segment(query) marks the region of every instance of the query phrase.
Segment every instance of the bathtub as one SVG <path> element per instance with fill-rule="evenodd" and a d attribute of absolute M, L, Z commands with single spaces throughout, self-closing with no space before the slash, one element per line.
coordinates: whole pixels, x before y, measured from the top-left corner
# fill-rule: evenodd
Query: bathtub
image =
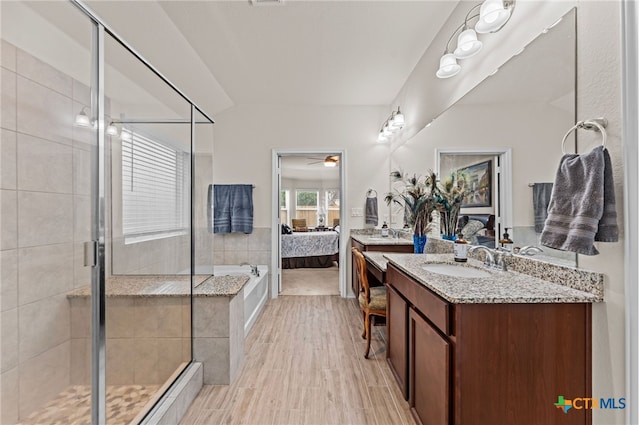
<path fill-rule="evenodd" d="M 245 285 L 243 289 L 244 299 L 244 334 L 247 335 L 255 323 L 266 303 L 268 298 L 268 272 L 269 270 L 267 265 L 258 265 L 259 277 L 251 275 L 251 268 L 247 265 L 243 266 L 227 265 L 214 265 L 213 270 L 213 276 L 236 275 L 247 275 L 251 278 Z M 212 270 L 211 266 L 197 266 L 195 269 L 195 274 L 211 274 Z"/>

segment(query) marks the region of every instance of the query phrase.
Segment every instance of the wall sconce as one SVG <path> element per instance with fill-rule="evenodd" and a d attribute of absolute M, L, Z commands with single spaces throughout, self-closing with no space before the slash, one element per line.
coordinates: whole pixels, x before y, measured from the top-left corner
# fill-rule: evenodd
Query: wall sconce
<path fill-rule="evenodd" d="M 397 111 L 392 111 L 391 115 L 386 119 L 381 128 L 377 140 L 382 143 L 387 141 L 395 134 L 403 128 L 405 124 L 405 120 L 404 116 L 401 112 L 399 106 Z"/>
<path fill-rule="evenodd" d="M 112 120 L 109 125 L 107 127 L 105 131 L 105 132 L 107 135 L 116 137 L 119 135 L 119 131 L 117 127 Z"/>
<path fill-rule="evenodd" d="M 515 0 L 487 0 L 472 7 L 467 14 L 464 21 L 453 33 L 449 38 L 446 44 L 444 53 L 440 60 L 439 68 L 435 75 L 439 78 L 450 78 L 460 73 L 461 67 L 457 62 L 458 59 L 466 59 L 472 57 L 480 51 L 483 45 L 476 34 L 494 33 L 499 31 L 507 22 L 510 18 L 515 5 Z M 457 47 L 452 51 L 449 45 L 457 34 Z M 470 28 L 469 21 L 475 18 L 479 19 L 474 28 Z M 474 15 L 472 13 L 479 8 L 479 12 Z"/>

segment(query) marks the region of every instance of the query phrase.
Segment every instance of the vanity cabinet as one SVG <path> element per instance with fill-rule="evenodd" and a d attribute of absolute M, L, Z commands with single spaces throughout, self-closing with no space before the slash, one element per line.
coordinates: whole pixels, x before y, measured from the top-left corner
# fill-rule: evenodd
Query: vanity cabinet
<path fill-rule="evenodd" d="M 450 303 L 402 271 L 390 262 L 387 267 L 388 318 L 387 360 L 418 424 L 427 425 L 508 424 L 529 425 L 548 424 L 591 424 L 591 411 L 587 409 L 572 409 L 566 414 L 554 406 L 560 395 L 567 399 L 591 397 L 591 303 L 585 303 L 474 303 L 464 304 Z"/>
<path fill-rule="evenodd" d="M 395 244 L 382 242 L 370 243 L 363 243 L 351 237 L 351 246 L 357 248 L 360 252 L 370 251 L 394 253 L 413 253 L 413 243 L 401 244 Z M 370 286 L 379 286 L 384 284 L 383 279 L 384 273 L 373 264 L 367 261 L 367 275 Z M 357 269 L 352 254 L 352 289 L 355 296 L 357 298 L 360 292 L 359 281 L 357 277 Z M 363 240 L 367 239 L 365 236 Z"/>

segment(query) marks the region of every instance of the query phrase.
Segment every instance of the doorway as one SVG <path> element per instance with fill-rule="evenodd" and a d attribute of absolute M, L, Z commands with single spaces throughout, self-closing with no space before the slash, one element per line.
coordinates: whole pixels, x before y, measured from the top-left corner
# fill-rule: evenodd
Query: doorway
<path fill-rule="evenodd" d="M 272 219 L 272 298 L 282 295 L 345 295 L 345 249 L 347 231 L 344 226 L 345 178 L 345 152 L 340 150 L 311 150 L 305 151 L 273 150 Z"/>

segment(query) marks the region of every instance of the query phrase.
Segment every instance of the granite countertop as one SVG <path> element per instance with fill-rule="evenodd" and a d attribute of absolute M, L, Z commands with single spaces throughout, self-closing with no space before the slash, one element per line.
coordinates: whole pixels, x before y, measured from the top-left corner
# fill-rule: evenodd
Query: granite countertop
<path fill-rule="evenodd" d="M 106 297 L 181 297 L 188 296 L 191 281 L 189 275 L 138 275 L 134 276 L 113 276 L 106 279 Z M 239 292 L 250 278 L 248 275 L 230 275 L 224 276 L 196 275 L 194 281 L 196 285 L 192 295 L 198 297 L 221 296 L 234 296 Z M 91 290 L 88 285 L 74 290 L 67 294 L 67 298 L 85 298 L 90 296 Z"/>
<path fill-rule="evenodd" d="M 388 253 L 384 255 L 389 262 L 412 277 L 418 282 L 451 303 L 590 303 L 603 301 L 603 296 L 589 292 L 580 290 L 514 271 L 496 271 L 485 268 L 481 261 L 470 259 L 464 264 L 454 263 L 452 254 L 394 254 Z M 475 267 L 487 271 L 492 276 L 481 278 L 454 277 L 427 271 L 421 267 L 427 263 L 446 263 L 455 264 L 461 267 Z"/>
<path fill-rule="evenodd" d="M 413 245 L 413 241 L 409 239 L 401 238 L 403 237 L 395 238 L 390 236 L 385 238 L 381 237 L 379 232 L 373 235 L 367 234 L 356 234 L 352 233 L 351 236 L 353 239 L 365 245 Z"/>
<path fill-rule="evenodd" d="M 383 252 L 370 251 L 366 251 L 362 253 L 366 259 L 370 260 L 377 268 L 386 273 L 388 259 L 384 256 L 387 255 Z"/>

